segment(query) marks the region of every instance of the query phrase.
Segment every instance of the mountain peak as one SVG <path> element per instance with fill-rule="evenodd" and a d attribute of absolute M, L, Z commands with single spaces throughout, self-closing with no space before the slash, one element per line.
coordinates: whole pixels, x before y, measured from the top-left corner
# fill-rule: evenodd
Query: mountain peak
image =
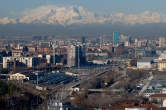
<path fill-rule="evenodd" d="M 94 13 L 90 12 L 83 7 L 81 6 L 58 6 L 50 5 L 48 6 L 42 6 L 38 8 L 33 9 L 26 11 L 23 12 L 22 16 L 18 18 L 19 19 L 4 17 L 6 18 L 0 18 L 0 24 L 14 24 L 18 23 L 29 24 L 57 24 L 65 26 L 67 25 L 76 24 L 103 24 L 108 22 L 113 23 L 120 23 L 133 25 L 136 24 L 156 23 L 166 23 L 166 15 L 156 12 L 145 11 L 140 13 L 134 14 L 117 13 L 108 15 L 98 15 Z"/>
<path fill-rule="evenodd" d="M 88 23 L 93 23 L 94 21 L 93 22 L 94 15 L 83 8 L 84 7 L 78 6 L 61 7 L 53 6 L 49 6 L 45 7 L 41 7 L 30 11 L 25 13 L 25 15 L 21 18 L 20 19 L 20 23 L 39 23 L 52 24 L 69 25 L 75 23 L 79 23 L 83 24 Z"/>

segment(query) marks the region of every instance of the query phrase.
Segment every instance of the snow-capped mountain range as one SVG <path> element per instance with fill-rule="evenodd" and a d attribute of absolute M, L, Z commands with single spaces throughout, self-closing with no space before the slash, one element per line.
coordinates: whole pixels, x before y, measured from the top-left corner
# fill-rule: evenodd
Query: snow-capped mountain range
<path fill-rule="evenodd" d="M 166 21 L 166 16 L 165 14 L 161 14 L 157 12 L 153 12 L 145 11 L 141 13 L 135 14 L 130 14 L 118 13 L 107 15 L 108 16 L 97 15 L 91 12 L 90 12 L 83 7 L 81 6 L 56 6 L 53 5 L 49 6 L 42 6 L 34 9 L 23 11 L 23 12 L 19 18 L 10 18 L 8 17 L 0 18 L 0 24 L 15 24 L 19 23 L 28 24 L 56 24 L 66 26 L 64 25 L 79 24 L 103 24 L 109 22 L 114 23 L 118 22 L 126 24 L 136 24 L 155 23 L 161 23 L 161 22 L 165 23 Z"/>

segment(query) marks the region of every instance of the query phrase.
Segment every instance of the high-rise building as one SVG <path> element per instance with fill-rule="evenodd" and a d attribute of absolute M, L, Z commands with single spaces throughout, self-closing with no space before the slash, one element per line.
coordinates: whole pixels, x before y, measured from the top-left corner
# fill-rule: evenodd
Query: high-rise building
<path fill-rule="evenodd" d="M 83 41 L 81 41 L 83 45 L 84 44 L 86 43 L 86 37 L 83 36 L 81 40 Z"/>
<path fill-rule="evenodd" d="M 80 61 L 79 59 L 79 65 L 77 66 L 81 66 L 86 64 L 86 45 L 80 45 L 78 46 L 79 50 L 79 57 Z"/>
<path fill-rule="evenodd" d="M 164 47 L 165 45 L 165 38 L 164 37 L 160 37 L 159 40 L 159 47 Z"/>
<path fill-rule="evenodd" d="M 129 40 L 129 44 L 133 44 L 134 42 L 132 38 L 133 37 L 129 37 L 128 42 Z"/>
<path fill-rule="evenodd" d="M 77 47 L 73 45 L 70 45 L 67 50 L 67 55 L 68 53 L 67 59 L 67 63 L 68 67 L 71 67 L 76 66 L 76 59 Z"/>
<path fill-rule="evenodd" d="M 100 49 L 103 45 L 103 37 L 102 36 L 100 37 L 99 38 Z"/>
<path fill-rule="evenodd" d="M 120 33 L 116 32 L 113 32 L 113 44 L 115 45 L 119 43 L 120 41 Z"/>
<path fill-rule="evenodd" d="M 78 66 L 76 67 L 78 67 L 85 64 L 86 62 L 86 46 L 84 45 L 80 45 L 74 46 L 76 45 L 70 45 L 68 48 L 68 50 L 67 63 L 68 67 Z"/>

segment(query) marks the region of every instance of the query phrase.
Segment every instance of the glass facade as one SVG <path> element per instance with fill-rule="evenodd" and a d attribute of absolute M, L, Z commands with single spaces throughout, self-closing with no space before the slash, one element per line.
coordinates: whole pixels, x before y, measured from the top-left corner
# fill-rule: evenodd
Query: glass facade
<path fill-rule="evenodd" d="M 113 42 L 114 44 L 118 44 L 120 41 L 120 33 L 116 32 L 113 32 Z"/>

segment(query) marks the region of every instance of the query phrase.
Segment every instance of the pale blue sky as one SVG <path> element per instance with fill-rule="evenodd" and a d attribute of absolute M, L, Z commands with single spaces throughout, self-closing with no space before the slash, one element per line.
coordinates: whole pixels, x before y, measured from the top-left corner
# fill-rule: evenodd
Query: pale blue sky
<path fill-rule="evenodd" d="M 166 13 L 166 0 L 0 0 L 0 17 L 16 17 L 20 15 L 20 11 L 21 12 L 24 10 L 36 8 L 41 6 L 50 5 L 55 5 L 62 6 L 71 5 L 82 6 L 89 10 L 90 11 L 100 14 L 109 14 L 118 12 L 129 13 L 139 13 L 147 10 L 150 11 L 154 11 L 159 12 Z"/>

